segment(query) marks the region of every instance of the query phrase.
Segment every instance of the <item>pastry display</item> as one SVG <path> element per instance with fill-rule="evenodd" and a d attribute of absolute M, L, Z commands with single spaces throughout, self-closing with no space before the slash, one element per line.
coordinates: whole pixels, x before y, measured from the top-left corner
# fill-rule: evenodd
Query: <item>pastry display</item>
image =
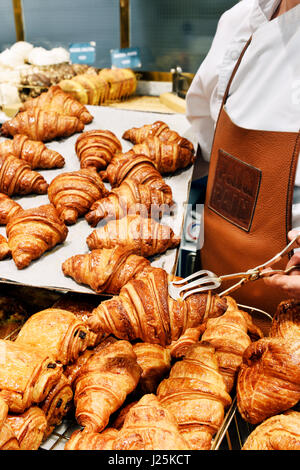
<path fill-rule="evenodd" d="M 12 155 L 5 156 L 0 154 L 0 192 L 9 196 L 16 195 L 39 194 L 46 194 L 47 192 L 48 184 L 42 175 L 36 171 L 32 170 L 29 164 Z"/>
<path fill-rule="evenodd" d="M 108 130 L 91 130 L 83 132 L 77 139 L 75 145 L 75 150 L 80 162 L 81 169 L 91 167 L 99 171 L 106 168 L 114 156 L 122 151 L 121 143 L 114 133 Z"/>
<path fill-rule="evenodd" d="M 77 219 L 87 213 L 94 202 L 107 196 L 108 192 L 101 179 L 95 169 L 90 168 L 69 172 L 65 172 L 55 177 L 51 182 L 48 188 L 48 196 L 49 200 L 55 207 L 61 220 L 66 224 L 69 225 L 76 223 Z"/>

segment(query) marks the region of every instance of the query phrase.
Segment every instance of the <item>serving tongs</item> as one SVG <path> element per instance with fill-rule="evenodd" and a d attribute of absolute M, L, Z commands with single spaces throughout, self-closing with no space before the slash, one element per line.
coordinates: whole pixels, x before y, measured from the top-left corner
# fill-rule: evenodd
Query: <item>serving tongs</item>
<path fill-rule="evenodd" d="M 291 266 L 284 270 L 278 269 L 264 271 L 278 262 L 287 254 L 295 248 L 300 241 L 300 233 L 279 253 L 264 263 L 247 271 L 219 276 L 208 270 L 201 270 L 194 273 L 184 279 L 176 281 L 171 281 L 168 286 L 169 295 L 175 300 L 181 299 L 184 300 L 190 295 L 219 288 L 224 280 L 225 281 L 236 279 L 240 279 L 238 282 L 219 294 L 221 296 L 227 295 L 249 282 L 271 276 L 275 274 L 288 274 L 293 270 L 300 270 L 300 266 Z"/>

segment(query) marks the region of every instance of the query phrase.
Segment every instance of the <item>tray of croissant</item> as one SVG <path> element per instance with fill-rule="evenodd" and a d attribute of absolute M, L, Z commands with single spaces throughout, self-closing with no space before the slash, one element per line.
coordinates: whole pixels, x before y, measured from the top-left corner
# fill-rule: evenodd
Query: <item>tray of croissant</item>
<path fill-rule="evenodd" d="M 104 106 L 84 106 L 58 86 L 52 86 L 48 91 L 25 102 L 16 116 L 2 123 L 0 145 L 0 275 L 2 281 L 67 291 L 116 294 L 124 282 L 144 271 L 150 265 L 164 267 L 170 274 L 175 272 L 179 245 L 187 204 L 195 154 L 193 143 L 183 136 L 188 127 L 185 117 L 179 114 L 164 114 L 119 110 Z"/>
<path fill-rule="evenodd" d="M 260 310 L 237 304 L 232 297 L 208 293 L 194 294 L 182 301 L 171 301 L 164 286 L 168 278 L 163 268 L 152 268 L 152 273 L 127 283 L 118 295 L 102 300 L 100 296 L 81 294 L 34 291 L 26 287 L 8 286 L 0 299 L 0 344 L 1 355 L 0 382 L 0 449 L 55 450 L 216 450 L 222 447 L 230 425 L 239 417 L 249 434 L 239 432 L 241 450 L 300 450 L 300 413 L 297 407 L 300 397 L 300 302 L 287 300 L 280 303 L 273 317 Z"/>

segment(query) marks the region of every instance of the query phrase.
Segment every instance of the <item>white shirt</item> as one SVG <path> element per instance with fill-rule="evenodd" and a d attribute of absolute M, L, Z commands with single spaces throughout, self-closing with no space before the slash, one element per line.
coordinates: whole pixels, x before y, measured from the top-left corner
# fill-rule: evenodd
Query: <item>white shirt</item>
<path fill-rule="evenodd" d="M 271 21 L 269 21 L 281 0 L 243 0 L 222 15 L 210 50 L 198 70 L 187 94 L 186 102 L 187 108 L 187 118 L 191 125 L 191 129 L 201 148 L 204 159 L 209 160 L 216 121 L 218 116 L 224 93 L 234 67 L 248 39 L 252 36 L 252 41 L 245 54 L 232 83 L 226 105 L 226 110 L 233 122 L 241 127 L 261 130 L 298 132 L 300 128 L 300 4 Z M 298 204 L 293 204 L 293 227 L 300 227 L 300 200 Z M 295 185 L 300 187 L 300 164 L 298 164 Z"/>

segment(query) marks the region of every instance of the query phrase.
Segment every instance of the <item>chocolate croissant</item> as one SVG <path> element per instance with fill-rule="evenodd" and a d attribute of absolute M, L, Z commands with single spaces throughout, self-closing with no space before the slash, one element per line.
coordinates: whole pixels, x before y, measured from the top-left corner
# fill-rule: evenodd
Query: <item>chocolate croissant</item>
<path fill-rule="evenodd" d="M 37 348 L 34 348 L 27 345 L 19 345 L 14 341 L 4 340 L 0 340 L 0 345 L 2 357 L 6 360 L 1 363 L 0 374 L 0 395 L 6 402 L 9 407 L 10 412 L 18 413 L 22 413 L 33 404 L 42 402 L 46 397 L 55 384 L 59 381 L 62 374 L 62 365 L 58 364 L 50 354 L 41 351 Z"/>
<path fill-rule="evenodd" d="M 48 111 L 54 111 L 58 113 L 75 117 L 81 120 L 85 124 L 89 123 L 93 120 L 93 116 L 90 113 L 86 107 L 81 104 L 69 94 L 65 92 L 57 85 L 52 85 L 48 91 L 43 93 L 37 97 L 28 100 L 23 103 L 20 109 L 22 111 L 31 110 L 37 108 L 41 108 Z"/>
<path fill-rule="evenodd" d="M 12 429 L 18 441 L 21 450 L 38 450 L 41 444 L 44 437 L 47 425 L 47 420 L 45 414 L 40 407 L 36 406 L 32 406 L 21 414 L 9 414 L 7 418 L 7 422 Z"/>
<path fill-rule="evenodd" d="M 58 244 L 64 242 L 68 234 L 68 230 L 66 226 L 59 217 L 53 205 L 47 204 L 38 207 L 19 211 L 9 222 L 6 227 L 6 231 L 9 245 L 11 249 L 13 259 L 18 269 L 22 269 L 28 266 L 34 260 L 42 256 L 42 254 L 51 249 Z"/>
<path fill-rule="evenodd" d="M 97 293 L 118 294 L 123 286 L 131 279 L 135 278 L 137 274 L 149 267 L 151 263 L 145 258 L 135 254 L 133 250 L 129 250 L 119 245 L 111 249 L 96 249 L 86 254 L 75 255 L 67 259 L 62 265 L 62 269 L 64 274 L 71 277 L 79 284 L 86 284 Z"/>
<path fill-rule="evenodd" d="M 32 169 L 41 169 L 62 168 L 65 163 L 63 156 L 59 153 L 53 150 L 47 148 L 43 142 L 29 139 L 26 135 L 16 134 L 13 139 L 6 139 L 0 143 L 0 154 L 4 156 L 12 155 L 28 163 Z"/>
<path fill-rule="evenodd" d="M 87 243 L 90 250 L 101 248 L 111 248 L 118 246 L 131 250 L 138 255 L 148 257 L 165 252 L 166 250 L 174 248 L 178 246 L 180 242 L 180 238 L 175 235 L 171 227 L 157 222 L 151 218 L 146 218 L 139 215 L 128 215 L 118 220 L 112 220 L 102 227 L 95 228 L 87 238 Z"/>
<path fill-rule="evenodd" d="M 139 144 L 143 142 L 148 138 L 158 137 L 162 141 L 168 143 L 176 143 L 192 151 L 194 150 L 193 144 L 187 139 L 182 137 L 175 131 L 171 130 L 167 124 L 161 121 L 157 121 L 151 124 L 147 124 L 139 128 L 134 128 L 129 129 L 123 133 L 122 138 L 130 141 L 134 144 Z"/>
<path fill-rule="evenodd" d="M 97 172 L 92 168 L 75 171 L 62 173 L 55 177 L 51 182 L 48 188 L 48 196 L 50 201 L 55 207 L 61 219 L 68 225 L 76 224 L 77 218 L 87 213 L 94 202 L 108 195 L 109 191 L 105 187 Z"/>
<path fill-rule="evenodd" d="M 80 162 L 80 168 L 86 168 L 91 167 L 96 169 L 98 171 L 105 169 L 115 155 L 122 151 L 122 147 L 120 141 L 114 133 L 108 130 L 90 130 L 82 133 L 77 139 L 75 145 L 75 150 Z"/>
<path fill-rule="evenodd" d="M 6 239 L 3 235 L 0 234 L 0 260 L 2 260 L 10 256 L 11 256 L 11 250 Z"/>
<path fill-rule="evenodd" d="M 161 190 L 157 190 L 148 184 L 136 184 L 133 180 L 127 179 L 117 188 L 112 189 L 108 196 L 93 203 L 89 211 L 85 217 L 88 223 L 94 227 L 103 219 L 120 219 L 129 214 L 141 214 L 155 218 L 160 217 L 166 210 L 170 210 L 170 207 L 173 203 L 172 196 L 167 185 Z"/>
<path fill-rule="evenodd" d="M 185 438 L 188 443 L 190 448 L 196 450 L 210 450 L 212 438 L 216 433 L 222 424 L 224 417 L 224 411 L 231 403 L 230 395 L 226 391 L 226 387 L 223 378 L 219 371 L 218 364 L 214 348 L 208 343 L 202 341 L 191 346 L 187 351 L 183 359 L 175 363 L 172 368 L 168 378 L 163 380 L 158 387 L 157 394 L 161 404 L 165 407 L 175 416 L 181 435 Z"/>
<path fill-rule="evenodd" d="M 87 348 L 88 332 L 86 326 L 71 312 L 61 309 L 49 308 L 31 315 L 22 327 L 15 341 L 19 346 L 28 345 L 49 353 L 54 357 L 56 361 L 64 365 L 75 361 L 79 355 Z"/>
<path fill-rule="evenodd" d="M 17 134 L 23 134 L 27 136 L 32 140 L 45 142 L 64 137 L 68 137 L 75 133 L 80 132 L 84 129 L 84 125 L 82 121 L 75 117 L 61 114 L 53 111 L 45 111 L 40 108 L 33 108 L 32 110 L 20 112 L 13 118 L 3 123 L 1 130 L 2 136 L 13 136 Z"/>
<path fill-rule="evenodd" d="M 158 344 L 165 346 L 176 340 L 189 328 L 198 326 L 206 322 L 207 318 L 220 316 L 227 308 L 226 302 L 217 295 L 205 294 L 195 294 L 188 297 L 184 300 L 173 300 L 168 294 L 168 285 L 169 277 L 165 270 L 158 268 L 152 268 L 150 272 L 128 282 L 121 290 L 119 295 L 104 301 L 96 308 L 88 318 L 87 322 L 91 330 L 97 332 L 102 331 L 108 334 L 112 334 L 118 338 L 130 341 L 140 339 L 145 342 Z"/>
<path fill-rule="evenodd" d="M 31 168 L 29 164 L 12 155 L 6 156 L 0 155 L 0 192 L 10 196 L 14 195 L 41 194 L 46 194 L 47 192 L 48 184 L 42 175 L 36 171 L 31 170 Z"/>
<path fill-rule="evenodd" d="M 11 217 L 16 214 L 19 210 L 23 209 L 22 208 L 20 204 L 13 200 L 8 196 L 6 194 L 0 193 L 0 225 L 6 225 Z"/>
<path fill-rule="evenodd" d="M 137 364 L 142 368 L 142 372 L 139 383 L 139 389 L 144 393 L 156 393 L 156 390 L 159 383 L 167 374 L 171 368 L 171 356 L 169 350 L 157 344 L 153 344 L 142 342 L 134 344 L 133 349 L 137 357 Z"/>
<path fill-rule="evenodd" d="M 124 402 L 128 394 L 135 389 L 140 377 L 141 370 L 136 361 L 136 356 L 130 343 L 126 341 L 117 341 L 91 356 L 84 366 L 80 370 L 79 374 L 76 380 L 75 388 L 74 401 L 76 410 L 75 415 L 78 423 L 88 431 L 99 432 L 107 426 L 110 417 Z"/>

